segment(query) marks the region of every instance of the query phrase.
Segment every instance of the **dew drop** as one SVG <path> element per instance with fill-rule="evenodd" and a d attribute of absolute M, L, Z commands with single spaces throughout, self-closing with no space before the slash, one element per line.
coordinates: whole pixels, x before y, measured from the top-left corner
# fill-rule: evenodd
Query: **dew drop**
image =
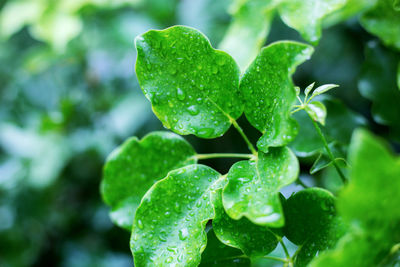
<path fill-rule="evenodd" d="M 179 239 L 182 240 L 182 241 L 187 239 L 188 235 L 188 230 L 187 228 L 183 228 L 179 230 Z"/>
<path fill-rule="evenodd" d="M 143 229 L 144 227 L 144 226 L 141 220 L 139 220 L 138 219 L 137 224 L 139 228 L 139 229 Z"/>
<path fill-rule="evenodd" d="M 195 105 L 192 105 L 187 108 L 187 109 L 190 115 L 194 116 L 198 114 L 199 112 L 199 111 Z"/>
<path fill-rule="evenodd" d="M 178 86 L 177 91 L 177 96 L 178 100 L 183 101 L 185 99 L 186 95 L 184 91 L 180 88 Z"/>

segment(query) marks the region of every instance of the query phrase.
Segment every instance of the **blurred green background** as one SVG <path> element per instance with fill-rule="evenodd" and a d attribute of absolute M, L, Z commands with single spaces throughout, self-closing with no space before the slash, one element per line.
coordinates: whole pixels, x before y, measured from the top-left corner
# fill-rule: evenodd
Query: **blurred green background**
<path fill-rule="evenodd" d="M 150 29 L 160 29 L 178 24 L 195 27 L 207 35 L 215 48 L 222 39 L 232 18 L 228 11 L 232 0 L 43 0 L 20 1 L 2 0 L 0 5 L 0 266 L 132 266 L 133 262 L 129 249 L 129 233 L 113 225 L 108 217 L 108 209 L 102 201 L 99 192 L 103 164 L 107 155 L 127 137 L 135 135 L 141 138 L 150 131 L 164 129 L 152 112 L 150 104 L 141 93 L 134 72 L 135 53 L 134 37 Z M 332 121 L 349 129 L 331 134 L 336 136 L 350 135 L 354 125 L 365 125 L 398 147 L 400 128 L 381 121 L 370 113 L 371 103 L 359 93 L 375 84 L 392 88 L 396 87 L 394 76 L 400 56 L 398 52 L 382 46 L 376 38 L 363 30 L 354 17 L 339 24 L 326 29 L 312 59 L 300 67 L 294 77 L 295 83 L 303 88 L 315 80 L 318 84 L 335 83 L 341 86 L 331 94 L 346 104 L 341 108 L 332 108 L 333 112 L 351 112 L 353 120 L 345 122 Z M 245 152 L 246 148 L 235 131 L 230 130 L 225 137 L 212 140 L 200 140 L 191 136 L 186 137 L 199 153 L 226 152 Z M 267 43 L 277 40 L 288 39 L 303 41 L 298 33 L 284 25 L 279 18 L 275 18 Z M 318 173 L 310 183 L 323 184 L 334 191 L 335 182 L 324 183 L 324 177 L 331 175 L 328 170 Z M 216 160 L 208 163 L 221 172 L 227 172 L 232 161 Z M 260 136 L 242 117 L 240 121 L 254 142 Z M 312 163 L 312 157 L 306 156 L 302 160 L 302 171 L 306 175 Z M 350 136 L 345 136 L 343 143 L 348 142 Z"/>

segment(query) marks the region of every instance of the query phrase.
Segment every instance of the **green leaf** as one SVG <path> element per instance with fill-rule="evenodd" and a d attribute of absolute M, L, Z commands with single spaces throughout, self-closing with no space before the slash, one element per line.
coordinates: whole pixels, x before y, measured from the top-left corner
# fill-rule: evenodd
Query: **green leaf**
<path fill-rule="evenodd" d="M 207 38 L 195 29 L 182 26 L 175 26 L 161 31 L 151 30 L 136 38 L 136 44 L 138 55 L 136 65 L 136 73 L 141 87 L 145 95 L 151 102 L 153 110 L 164 126 L 182 135 L 192 134 L 204 138 L 213 138 L 221 136 L 228 130 L 233 119 L 237 119 L 242 113 L 243 105 L 238 89 L 239 79 L 239 70 L 234 60 L 224 52 L 213 49 Z"/>
<path fill-rule="evenodd" d="M 391 135 L 399 140 L 400 140 L 400 122 L 398 114 L 400 114 L 400 92 L 397 86 L 396 78 L 400 56 L 397 54 L 385 49 L 376 43 L 371 43 L 366 50 L 366 60 L 364 63 L 358 85 L 360 93 L 366 98 L 372 101 L 372 113 L 374 120 L 378 123 L 391 126 Z"/>
<path fill-rule="evenodd" d="M 290 75 L 294 73 L 296 67 L 310 57 L 313 51 L 312 47 L 301 43 L 286 41 L 274 43 L 264 48 L 246 71 L 243 76 L 240 83 L 240 90 L 245 101 L 245 114 L 247 118 L 252 125 L 264 134 L 257 143 L 259 149 L 264 152 L 268 152 L 268 147 L 273 147 L 282 146 L 292 141 L 297 133 L 297 124 L 290 116 L 291 110 L 296 98 L 294 87 L 292 83 Z"/>
<path fill-rule="evenodd" d="M 344 21 L 358 14 L 360 14 L 370 9 L 375 6 L 375 5 L 378 0 L 347 0 L 345 5 L 344 5 L 339 9 L 330 14 L 324 19 L 323 24 L 324 27 L 329 27 Z"/>
<path fill-rule="evenodd" d="M 400 11 L 400 0 L 393 0 L 393 7 L 395 11 Z"/>
<path fill-rule="evenodd" d="M 340 85 L 332 84 L 326 84 L 318 87 L 314 90 L 312 95 L 313 97 L 316 96 L 320 95 L 330 90 L 339 86 Z"/>
<path fill-rule="evenodd" d="M 274 250 L 278 243 L 277 235 L 268 228 L 267 227 L 254 224 L 244 217 L 238 220 L 234 220 L 227 215 L 222 204 L 222 194 L 216 194 L 215 207 L 216 215 L 212 222 L 214 231 L 219 240 L 225 244 L 242 250 L 247 256 L 252 257 L 263 256 L 268 254 Z"/>
<path fill-rule="evenodd" d="M 334 250 L 323 255 L 314 262 L 313 266 L 377 266 L 390 251 L 395 244 L 400 242 L 400 198 L 398 192 L 400 185 L 400 157 L 394 157 L 383 142 L 364 130 L 357 130 L 353 136 L 349 152 L 349 162 L 352 167 L 350 173 L 350 181 L 338 197 L 337 204 L 338 211 L 341 216 L 351 227 L 348 233 L 340 241 Z"/>
<path fill-rule="evenodd" d="M 308 1 L 300 0 L 287 0 L 282 3 L 278 8 L 280 15 L 282 19 L 288 26 L 293 28 L 297 30 L 302 36 L 306 41 L 316 44 L 321 36 L 321 25 L 324 18 L 329 14 L 341 8 L 346 2 L 346 0 L 306 0 Z"/>
<path fill-rule="evenodd" d="M 279 190 L 297 179 L 299 171 L 299 167 L 297 159 L 290 149 L 286 147 L 280 148 L 271 148 L 269 154 L 259 153 L 257 160 L 253 161 L 241 161 L 234 164 L 229 171 L 227 176 L 228 184 L 224 189 L 223 194 L 223 204 L 228 215 L 233 219 L 237 220 L 245 216 L 254 223 L 274 227 L 281 227 L 284 223 L 284 218 L 282 213 L 282 209 L 279 197 Z"/>
<path fill-rule="evenodd" d="M 236 0 L 231 7 L 231 12 L 233 16 L 233 20 L 228 29 L 226 34 L 218 47 L 232 55 L 243 71 L 244 71 L 257 55 L 263 45 L 270 30 L 271 22 L 273 15 L 273 10 L 272 10 L 278 1 L 274 0 Z"/>
<path fill-rule="evenodd" d="M 212 229 L 210 229 L 207 234 L 207 246 L 201 256 L 201 264 L 198 266 L 203 267 L 214 266 L 223 267 L 250 266 L 250 258 L 240 258 L 243 254 L 241 250 L 228 246 L 222 243 L 219 240 Z"/>
<path fill-rule="evenodd" d="M 400 50 L 400 11 L 394 9 L 393 0 L 379 0 L 376 6 L 371 10 L 363 14 L 360 20 L 361 25 L 370 33 L 377 36 L 382 40 L 384 44 L 388 46 L 392 46 Z"/>
<path fill-rule="evenodd" d="M 154 184 L 146 194 L 136 212 L 132 230 L 131 245 L 135 266 L 197 266 L 200 262 L 200 256 L 206 245 L 206 234 L 204 230 L 206 223 L 215 217 L 212 194 L 222 186 L 223 179 L 219 173 L 204 165 L 190 165 L 168 173 L 167 177 Z"/>
<path fill-rule="evenodd" d="M 149 134 L 139 141 L 136 137 L 130 138 L 113 152 L 108 158 L 105 164 L 103 178 L 101 186 L 101 191 L 104 201 L 112 208 L 111 217 L 116 224 L 129 230 L 131 229 L 135 211 L 141 199 L 148 189 L 157 181 L 165 177 L 169 171 L 190 164 L 196 163 L 196 159 L 192 157 L 196 154 L 192 147 L 182 138 L 176 134 L 165 132 L 154 132 Z"/>
<path fill-rule="evenodd" d="M 306 266 L 317 253 L 330 248 L 335 245 L 336 241 L 343 234 L 343 225 L 336 216 L 335 207 L 335 198 L 330 192 L 320 188 L 309 188 L 298 192 L 291 196 L 284 204 L 284 210 L 286 221 L 284 232 L 287 238 L 292 242 L 300 246 L 295 259 L 296 266 Z"/>
<path fill-rule="evenodd" d="M 305 95 L 306 98 L 314 87 L 315 83 L 316 82 L 313 82 L 313 83 L 307 86 L 304 91 Z"/>
<path fill-rule="evenodd" d="M 326 107 L 325 106 L 322 102 L 318 101 L 312 101 L 312 102 L 306 105 L 305 110 L 313 120 L 318 122 L 322 125 L 325 125 L 325 121 L 327 113 Z"/>

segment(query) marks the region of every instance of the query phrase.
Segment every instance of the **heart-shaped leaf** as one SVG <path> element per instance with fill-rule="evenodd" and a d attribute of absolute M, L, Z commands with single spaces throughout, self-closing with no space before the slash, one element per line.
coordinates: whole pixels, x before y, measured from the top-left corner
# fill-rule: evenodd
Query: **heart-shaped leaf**
<path fill-rule="evenodd" d="M 254 223 L 274 227 L 280 227 L 284 225 L 284 219 L 278 191 L 283 187 L 293 182 L 297 179 L 299 171 L 299 165 L 296 157 L 289 148 L 285 147 L 280 148 L 271 148 L 269 154 L 259 153 L 257 160 L 253 161 L 241 161 L 234 164 L 229 171 L 227 178 L 229 184 L 224 188 L 223 195 L 223 203 L 226 211 L 229 216 L 237 220 L 245 216 Z"/>
<path fill-rule="evenodd" d="M 227 215 L 222 204 L 222 189 L 219 194 L 216 194 L 215 209 L 216 215 L 212 222 L 213 229 L 218 239 L 225 244 L 242 250 L 247 256 L 252 257 L 263 256 L 268 254 L 274 250 L 278 243 L 277 234 L 267 227 L 254 224 L 244 217 L 238 220 L 234 220 Z"/>
<path fill-rule="evenodd" d="M 223 176 L 214 170 L 204 165 L 190 165 L 180 169 L 169 172 L 166 178 L 153 185 L 143 198 L 141 203 L 136 212 L 132 230 L 131 245 L 135 266 L 197 266 L 200 262 L 201 254 L 206 245 L 206 234 L 204 230 L 206 223 L 215 216 L 212 194 L 223 186 Z"/>
<path fill-rule="evenodd" d="M 306 266 L 318 252 L 325 250 L 334 246 L 336 242 L 343 233 L 344 229 L 343 225 L 336 216 L 335 207 L 335 200 L 333 195 L 328 191 L 318 188 L 309 188 L 298 192 L 291 196 L 284 204 L 284 210 L 286 221 L 284 231 L 287 238 L 294 243 L 300 246 L 297 252 L 295 260 L 296 266 Z"/>
<path fill-rule="evenodd" d="M 134 215 L 142 197 L 149 188 L 158 180 L 165 177 L 169 171 L 186 165 L 195 163 L 197 159 L 193 158 L 195 152 L 189 143 L 179 136 L 175 134 L 167 132 L 153 132 L 146 136 L 140 141 L 135 137 L 129 139 L 109 156 L 105 164 L 103 178 L 101 186 L 101 191 L 104 201 L 112 208 L 111 217 L 116 224 L 129 230 L 131 230 Z"/>
<path fill-rule="evenodd" d="M 223 135 L 229 128 L 233 119 L 237 119 L 242 114 L 243 106 L 238 88 L 239 80 L 239 70 L 234 60 L 224 52 L 213 49 L 207 38 L 197 30 L 182 26 L 175 26 L 161 31 L 151 30 L 136 38 L 137 53 L 136 72 L 140 85 L 145 95 L 151 102 L 153 110 L 164 126 L 182 135 L 192 134 L 204 138 L 214 138 Z"/>
<path fill-rule="evenodd" d="M 290 116 L 291 110 L 296 98 L 296 94 L 290 76 L 295 70 L 296 66 L 300 64 L 309 58 L 314 50 L 311 46 L 295 42 L 285 41 L 274 43 L 264 48 L 246 71 L 243 76 L 240 83 L 240 89 L 245 101 L 245 113 L 246 117 L 252 125 L 264 134 L 257 143 L 259 149 L 264 152 L 268 152 L 268 147 L 273 147 L 282 146 L 292 141 L 297 133 L 297 124 Z"/>

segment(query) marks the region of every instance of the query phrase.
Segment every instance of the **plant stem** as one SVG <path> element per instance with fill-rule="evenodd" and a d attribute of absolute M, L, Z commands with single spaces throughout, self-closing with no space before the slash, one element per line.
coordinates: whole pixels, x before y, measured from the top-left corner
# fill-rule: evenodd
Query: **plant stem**
<path fill-rule="evenodd" d="M 249 150 L 253 153 L 252 154 L 256 156 L 257 155 L 257 151 L 256 150 L 245 134 L 242 129 L 236 121 L 232 119 L 231 121 L 233 125 L 242 137 L 248 146 Z"/>
<path fill-rule="evenodd" d="M 347 180 L 343 173 L 337 164 L 336 160 L 335 160 L 334 156 L 329 147 L 325 137 L 322 132 L 316 121 L 315 121 L 309 116 L 318 134 L 323 142 L 325 149 L 327 153 L 335 168 L 343 182 L 344 184 Z"/>
<path fill-rule="evenodd" d="M 310 188 L 308 186 L 303 183 L 300 179 L 299 177 L 297 180 L 297 183 L 301 185 L 303 188 Z"/>
<path fill-rule="evenodd" d="M 208 154 L 198 154 L 194 156 L 193 157 L 199 160 L 217 158 L 244 158 L 249 159 L 253 157 L 253 154 L 249 154 L 231 153 L 212 153 Z"/>
<path fill-rule="evenodd" d="M 261 258 L 274 260 L 282 262 L 287 263 L 287 260 L 282 258 L 271 256 L 264 256 Z"/>
<path fill-rule="evenodd" d="M 284 251 L 288 261 L 289 260 L 291 259 L 290 255 L 286 246 L 282 240 L 283 239 L 279 240 L 279 242 L 281 245 Z"/>

